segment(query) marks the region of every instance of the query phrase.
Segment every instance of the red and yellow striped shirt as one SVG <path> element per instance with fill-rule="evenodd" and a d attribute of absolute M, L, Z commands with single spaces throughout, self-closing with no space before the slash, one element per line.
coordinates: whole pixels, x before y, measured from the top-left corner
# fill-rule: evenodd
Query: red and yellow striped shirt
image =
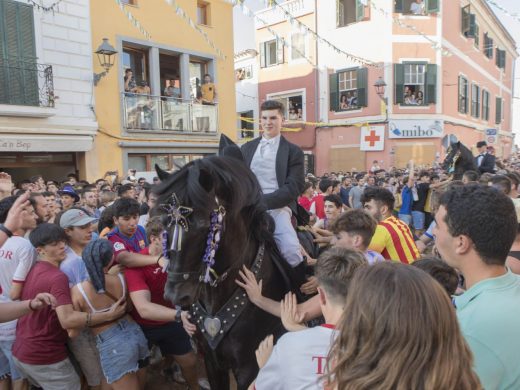
<path fill-rule="evenodd" d="M 414 260 L 418 259 L 420 255 L 414 241 L 413 236 L 408 225 L 395 217 L 392 216 L 379 223 L 368 249 L 381 253 L 384 258 L 388 260 L 395 260 L 407 264 L 411 264 Z"/>

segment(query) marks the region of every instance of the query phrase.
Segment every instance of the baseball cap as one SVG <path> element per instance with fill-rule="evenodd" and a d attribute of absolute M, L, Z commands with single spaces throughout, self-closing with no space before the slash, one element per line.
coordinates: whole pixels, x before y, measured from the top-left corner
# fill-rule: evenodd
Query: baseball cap
<path fill-rule="evenodd" d="M 82 210 L 78 209 L 72 209 L 67 211 L 61 216 L 60 221 L 60 227 L 64 228 L 73 227 L 83 226 L 89 223 L 97 221 L 97 219 L 90 217 L 87 213 Z"/>

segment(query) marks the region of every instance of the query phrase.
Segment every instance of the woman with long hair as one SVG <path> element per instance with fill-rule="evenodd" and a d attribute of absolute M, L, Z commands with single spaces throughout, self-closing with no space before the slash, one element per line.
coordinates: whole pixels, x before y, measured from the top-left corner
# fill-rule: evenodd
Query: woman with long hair
<path fill-rule="evenodd" d="M 358 270 L 354 275 L 347 299 L 343 316 L 338 325 L 338 334 L 329 354 L 329 371 L 324 379 L 328 382 L 327 388 L 341 390 L 407 390 L 411 389 L 434 390 L 477 390 L 482 388 L 478 378 L 472 369 L 473 357 L 460 331 L 454 309 L 445 291 L 433 278 L 420 269 L 399 263 L 386 262 Z"/>

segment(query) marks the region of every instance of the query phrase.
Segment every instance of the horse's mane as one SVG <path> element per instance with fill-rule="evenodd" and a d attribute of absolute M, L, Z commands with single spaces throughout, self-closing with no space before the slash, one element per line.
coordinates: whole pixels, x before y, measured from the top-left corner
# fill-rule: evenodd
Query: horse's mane
<path fill-rule="evenodd" d="M 189 163 L 168 177 L 158 186 L 157 191 L 159 198 L 159 204 L 168 202 L 172 194 L 175 193 L 182 205 L 192 207 L 208 214 L 215 208 L 215 197 L 224 206 L 230 218 L 235 218 L 239 212 L 244 219 L 257 222 L 263 222 L 265 207 L 263 208 L 261 188 L 254 174 L 244 163 L 235 158 L 223 156 L 209 156 Z M 261 225 L 251 231 L 261 230 Z"/>

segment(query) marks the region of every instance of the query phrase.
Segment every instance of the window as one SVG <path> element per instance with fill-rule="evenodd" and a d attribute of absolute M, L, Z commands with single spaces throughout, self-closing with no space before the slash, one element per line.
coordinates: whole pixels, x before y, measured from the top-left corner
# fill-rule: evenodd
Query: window
<path fill-rule="evenodd" d="M 429 13 L 435 13 L 439 11 L 439 0 L 423 0 L 421 5 L 415 1 L 417 0 L 395 0 L 394 3 L 395 4 L 394 11 L 395 13 L 410 14 L 421 15 Z"/>
<path fill-rule="evenodd" d="M 506 54 L 505 50 L 502 50 L 497 48 L 496 51 L 496 63 L 497 67 L 502 68 L 500 69 L 505 69 L 506 61 Z"/>
<path fill-rule="evenodd" d="M 203 25 L 209 25 L 209 4 L 204 2 L 199 1 L 197 4 L 197 23 Z"/>
<path fill-rule="evenodd" d="M 395 102 L 402 105 L 417 106 L 426 105 L 436 102 L 436 90 L 437 66 L 433 64 L 416 63 L 395 64 Z"/>
<path fill-rule="evenodd" d="M 189 162 L 204 157 L 203 155 L 189 154 L 128 154 L 128 167 L 135 169 L 139 172 L 150 172 L 154 171 L 154 165 L 157 163 L 161 168 L 166 170 L 177 169 Z"/>
<path fill-rule="evenodd" d="M 367 106 L 367 84 L 368 70 L 365 68 L 352 69 L 342 70 L 329 76 L 330 102 L 330 110 L 335 112 L 352 110 Z"/>
<path fill-rule="evenodd" d="M 476 25 L 476 16 L 470 12 L 471 10 L 470 5 L 461 8 L 461 33 L 466 37 L 471 38 L 475 37 L 476 33 L 475 29 Z"/>
<path fill-rule="evenodd" d="M 295 33 L 291 34 L 291 55 L 290 57 L 292 61 L 302 59 L 306 57 L 306 48 L 305 35 L 302 33 Z"/>
<path fill-rule="evenodd" d="M 235 81 L 239 81 L 247 79 L 251 79 L 253 76 L 252 64 L 247 66 L 235 69 Z"/>
<path fill-rule="evenodd" d="M 489 101 L 490 95 L 488 91 L 484 90 L 482 92 L 482 119 L 486 121 L 490 120 L 489 119 Z"/>
<path fill-rule="evenodd" d="M 284 115 L 287 121 L 301 121 L 305 120 L 305 115 L 303 103 L 304 103 L 303 97 L 303 93 L 299 92 L 299 93 L 271 96 L 267 98 L 281 102 L 284 106 L 285 111 Z"/>
<path fill-rule="evenodd" d="M 243 112 L 238 114 L 242 118 L 240 121 L 241 130 L 240 131 L 240 139 L 254 138 L 254 110 Z"/>
<path fill-rule="evenodd" d="M 475 24 L 474 44 L 474 46 L 478 49 L 480 45 L 480 33 L 478 24 Z"/>
<path fill-rule="evenodd" d="M 468 111 L 468 82 L 466 78 L 462 76 L 459 76 L 458 85 L 459 92 L 458 93 L 458 111 L 461 113 L 466 114 Z"/>
<path fill-rule="evenodd" d="M 262 68 L 276 65 L 284 62 L 283 55 L 283 43 L 275 39 L 270 41 L 260 43 L 260 65 Z"/>
<path fill-rule="evenodd" d="M 123 65 L 125 69 L 132 69 L 134 81 L 138 84 L 143 81 L 149 81 L 148 68 L 148 50 L 144 49 L 138 49 L 130 47 L 125 47 L 123 44 L 123 53 L 122 55 Z"/>
<path fill-rule="evenodd" d="M 493 39 L 489 37 L 488 33 L 485 33 L 484 36 L 484 44 L 483 51 L 486 57 L 490 59 L 493 58 Z"/>
<path fill-rule="evenodd" d="M 360 0 L 336 0 L 337 10 L 337 27 L 343 27 L 356 22 L 363 20 L 364 17 L 366 1 Z"/>
<path fill-rule="evenodd" d="M 502 118 L 503 102 L 501 97 L 496 97 L 496 110 L 495 115 L 496 113 L 495 122 L 496 124 L 500 124 L 502 122 Z"/>
<path fill-rule="evenodd" d="M 471 105 L 471 116 L 478 118 L 480 117 L 480 88 L 477 84 L 472 84 Z"/>
<path fill-rule="evenodd" d="M 38 70 L 36 62 L 36 53 L 33 11 L 32 6 L 16 1 L 0 1 L 0 104 L 39 106 L 40 102 L 38 80 Z"/>

